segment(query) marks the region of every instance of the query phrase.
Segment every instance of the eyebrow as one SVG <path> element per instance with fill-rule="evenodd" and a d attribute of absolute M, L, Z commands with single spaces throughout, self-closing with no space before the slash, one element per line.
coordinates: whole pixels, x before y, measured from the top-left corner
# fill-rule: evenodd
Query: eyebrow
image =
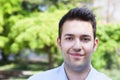
<path fill-rule="evenodd" d="M 84 34 L 82 35 L 80 36 L 82 37 L 92 37 L 90 35 Z M 75 36 L 72 34 L 66 34 L 63 36 Z"/>
<path fill-rule="evenodd" d="M 84 35 L 86 34 L 80 36 L 85 37 L 90 37 L 91 39 L 91 36 L 89 35 Z"/>
<path fill-rule="evenodd" d="M 66 34 L 63 36 L 75 36 L 72 34 Z"/>

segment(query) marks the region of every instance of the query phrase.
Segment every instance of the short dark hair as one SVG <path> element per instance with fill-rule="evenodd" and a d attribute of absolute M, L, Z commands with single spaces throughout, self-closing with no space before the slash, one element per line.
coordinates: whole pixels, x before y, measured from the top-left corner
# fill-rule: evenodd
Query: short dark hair
<path fill-rule="evenodd" d="M 96 34 L 96 21 L 95 16 L 92 11 L 87 8 L 83 7 L 81 8 L 74 8 L 67 12 L 61 19 L 59 23 L 59 30 L 58 35 L 61 40 L 62 28 L 62 27 L 65 22 L 65 21 L 70 20 L 75 20 L 73 19 L 85 21 L 89 21 L 92 25 L 94 36 L 93 34 L 95 40 Z"/>

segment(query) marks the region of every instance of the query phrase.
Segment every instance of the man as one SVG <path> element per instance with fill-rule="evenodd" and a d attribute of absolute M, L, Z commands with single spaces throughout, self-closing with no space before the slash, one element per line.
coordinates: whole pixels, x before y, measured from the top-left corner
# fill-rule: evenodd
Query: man
<path fill-rule="evenodd" d="M 29 80 L 110 80 L 109 78 L 102 73 L 99 72 L 94 69 L 91 64 L 91 57 L 94 51 L 95 51 L 98 44 L 98 40 L 96 37 L 96 22 L 94 14 L 89 9 L 85 8 L 73 8 L 75 9 L 71 9 L 68 13 L 63 16 L 59 23 L 59 32 L 58 36 L 57 41 L 58 46 L 62 53 L 64 60 L 64 62 L 60 67 L 50 70 L 37 74 L 29 78 Z"/>

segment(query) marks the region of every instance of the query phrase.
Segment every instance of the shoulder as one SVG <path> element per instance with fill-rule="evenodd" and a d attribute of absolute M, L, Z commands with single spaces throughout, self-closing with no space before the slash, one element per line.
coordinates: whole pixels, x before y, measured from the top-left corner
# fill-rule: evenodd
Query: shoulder
<path fill-rule="evenodd" d="M 55 80 L 57 76 L 59 70 L 59 66 L 58 68 L 55 68 L 50 70 L 44 71 L 46 72 L 41 72 L 30 77 L 28 80 L 49 80 L 47 79 L 51 80 L 49 79 L 54 80 Z"/>
<path fill-rule="evenodd" d="M 93 68 L 91 73 L 92 73 L 93 80 L 112 80 L 110 78 L 105 75 L 105 74 L 100 72 Z"/>
<path fill-rule="evenodd" d="M 97 74 L 97 78 L 100 80 L 112 80 L 110 78 L 103 73 L 99 72 Z"/>
<path fill-rule="evenodd" d="M 98 71 L 91 65 L 91 70 L 86 80 L 112 80 L 110 78 L 105 75 L 105 74 Z"/>

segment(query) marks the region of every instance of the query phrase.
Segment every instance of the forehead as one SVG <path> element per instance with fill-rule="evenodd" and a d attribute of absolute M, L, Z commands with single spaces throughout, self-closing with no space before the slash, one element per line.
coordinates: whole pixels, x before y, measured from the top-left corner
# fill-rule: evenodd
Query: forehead
<path fill-rule="evenodd" d="M 68 20 L 63 24 L 62 31 L 62 35 L 70 34 L 79 35 L 88 35 L 93 36 L 93 31 L 92 24 L 88 21 L 74 20 Z"/>

